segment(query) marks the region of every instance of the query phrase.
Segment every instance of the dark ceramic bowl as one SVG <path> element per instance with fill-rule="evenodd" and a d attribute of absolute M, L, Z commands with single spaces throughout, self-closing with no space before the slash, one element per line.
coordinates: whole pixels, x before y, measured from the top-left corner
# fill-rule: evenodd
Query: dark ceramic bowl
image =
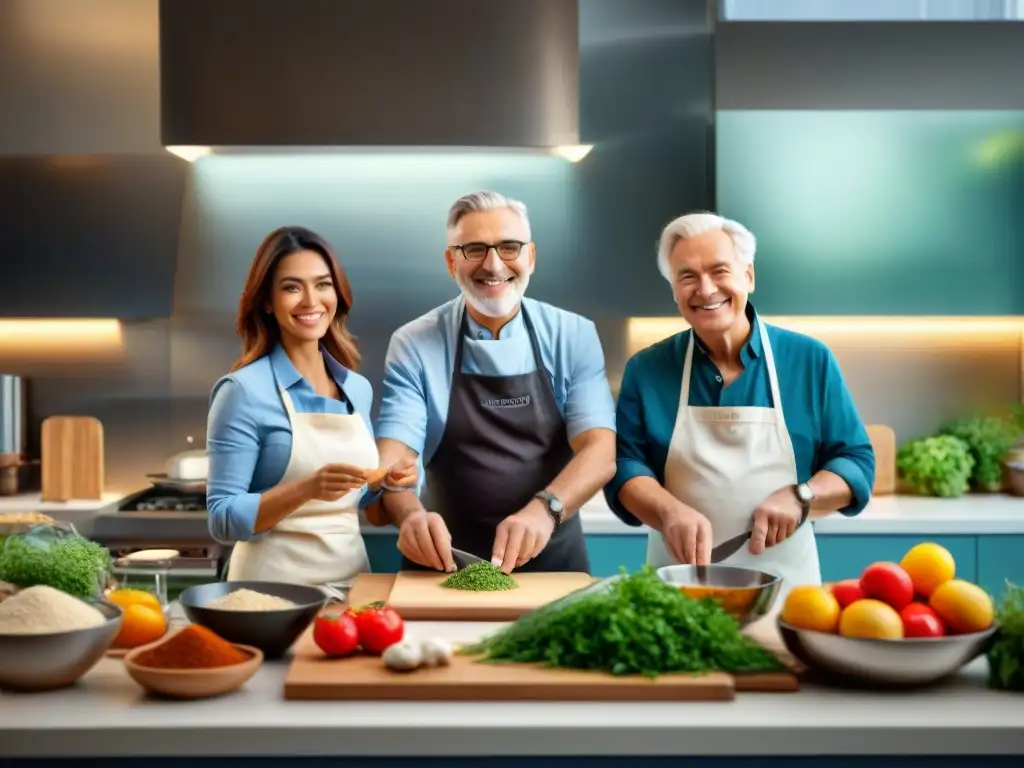
<path fill-rule="evenodd" d="M 229 642 L 258 648 L 269 659 L 283 656 L 315 618 L 328 600 L 326 594 L 316 587 L 285 583 L 257 581 L 229 581 L 212 583 L 190 587 L 181 593 L 179 602 L 187 618 L 192 622 L 206 627 Z M 245 611 L 210 608 L 209 604 L 230 593 L 241 589 L 245 589 L 286 599 L 295 604 L 293 608 L 265 611 Z"/>

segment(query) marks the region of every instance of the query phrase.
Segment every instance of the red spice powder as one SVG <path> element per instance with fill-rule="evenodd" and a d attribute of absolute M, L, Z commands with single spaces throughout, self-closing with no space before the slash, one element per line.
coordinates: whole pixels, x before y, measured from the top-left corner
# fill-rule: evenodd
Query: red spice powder
<path fill-rule="evenodd" d="M 134 661 L 141 666 L 165 669 L 193 669 L 222 667 L 238 664 L 251 659 L 251 654 L 237 648 L 207 628 L 202 626 L 193 624 L 171 636 L 168 640 L 140 654 Z"/>

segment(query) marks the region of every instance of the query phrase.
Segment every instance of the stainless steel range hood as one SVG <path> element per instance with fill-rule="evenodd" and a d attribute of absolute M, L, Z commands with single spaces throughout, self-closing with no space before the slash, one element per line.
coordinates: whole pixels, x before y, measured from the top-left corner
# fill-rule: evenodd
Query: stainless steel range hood
<path fill-rule="evenodd" d="M 162 144 L 183 156 L 219 151 L 270 151 L 376 147 L 549 149 L 579 144 L 578 0 L 190 0 L 160 0 Z"/>

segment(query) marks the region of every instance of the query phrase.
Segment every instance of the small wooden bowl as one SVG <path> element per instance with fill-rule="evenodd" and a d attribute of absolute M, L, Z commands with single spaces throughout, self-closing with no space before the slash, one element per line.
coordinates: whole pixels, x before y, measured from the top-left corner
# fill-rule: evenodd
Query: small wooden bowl
<path fill-rule="evenodd" d="M 251 646 L 235 644 L 236 648 L 250 654 L 252 658 L 240 663 L 224 667 L 193 669 L 166 669 L 147 667 L 136 664 L 135 659 L 153 644 L 130 650 L 124 657 L 124 664 L 129 676 L 149 692 L 179 699 L 197 699 L 218 696 L 238 689 L 250 679 L 262 665 L 264 657 L 260 650 Z"/>

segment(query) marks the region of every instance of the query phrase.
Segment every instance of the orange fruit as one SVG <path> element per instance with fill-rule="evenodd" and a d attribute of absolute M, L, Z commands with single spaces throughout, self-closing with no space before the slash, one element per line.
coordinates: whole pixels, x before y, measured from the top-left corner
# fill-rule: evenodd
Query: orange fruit
<path fill-rule="evenodd" d="M 155 609 L 149 605 L 135 603 L 124 607 L 121 627 L 117 636 L 114 641 L 113 646 L 119 648 L 132 648 L 156 641 L 166 633 L 168 626 L 166 618 L 162 610 Z"/>
<path fill-rule="evenodd" d="M 929 598 L 937 587 L 955 578 L 956 568 L 955 559 L 947 549 L 935 543 L 925 542 L 915 546 L 908 551 L 900 562 L 901 567 L 910 575 L 916 593 Z"/>
<path fill-rule="evenodd" d="M 983 631 L 992 625 L 994 618 L 994 608 L 992 600 L 986 592 L 976 585 L 961 579 L 952 579 L 942 584 L 935 589 L 929 600 L 929 605 L 935 612 L 950 631 L 957 634 L 966 634 Z"/>
<path fill-rule="evenodd" d="M 840 614 L 840 606 L 834 595 L 827 588 L 811 585 L 802 585 L 793 588 L 787 597 L 781 613 L 782 620 L 795 627 L 815 631 L 833 633 L 836 629 Z"/>
<path fill-rule="evenodd" d="M 123 608 L 136 604 L 145 605 L 159 611 L 163 610 L 160 600 L 153 594 L 145 590 L 129 588 L 123 588 L 114 590 L 106 595 L 107 599 Z"/>
<path fill-rule="evenodd" d="M 839 622 L 839 634 L 845 637 L 883 639 L 901 639 L 905 636 L 902 619 L 896 610 L 882 601 L 871 599 L 862 599 L 852 603 L 843 610 Z"/>

